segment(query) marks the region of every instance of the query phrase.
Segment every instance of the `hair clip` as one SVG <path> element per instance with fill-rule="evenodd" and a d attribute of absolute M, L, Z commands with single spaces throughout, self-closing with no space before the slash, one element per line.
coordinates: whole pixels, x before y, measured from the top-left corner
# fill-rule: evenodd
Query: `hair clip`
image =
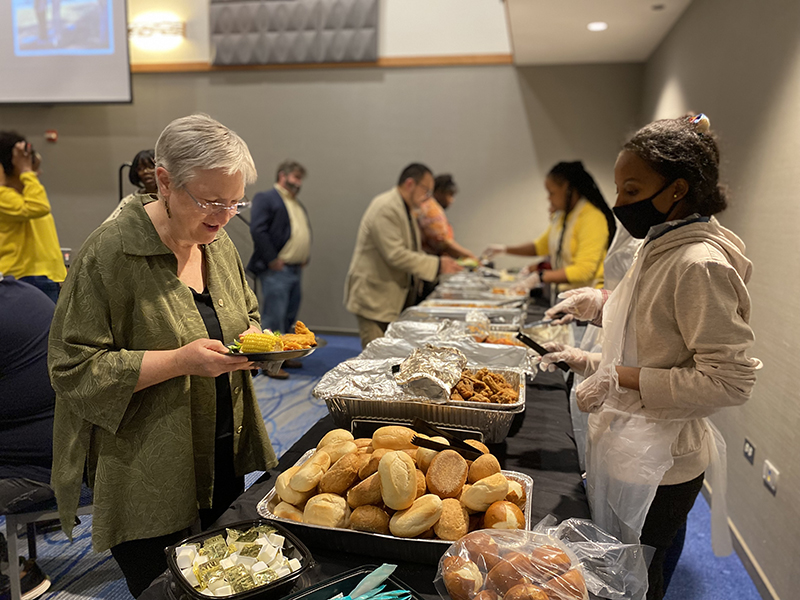
<path fill-rule="evenodd" d="M 710 128 L 710 119 L 706 115 L 702 113 L 698 113 L 697 115 L 688 118 L 689 122 L 694 126 L 697 133 L 702 134 L 707 132 Z"/>

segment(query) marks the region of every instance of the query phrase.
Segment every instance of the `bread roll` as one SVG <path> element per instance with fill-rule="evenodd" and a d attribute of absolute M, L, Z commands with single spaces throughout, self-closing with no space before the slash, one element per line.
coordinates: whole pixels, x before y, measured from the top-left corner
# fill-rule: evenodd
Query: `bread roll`
<path fill-rule="evenodd" d="M 353 441 L 354 437 L 350 432 L 344 429 L 334 429 L 325 434 L 317 445 L 317 449 L 321 449 L 325 446 L 339 441 Z"/>
<path fill-rule="evenodd" d="M 469 525 L 469 516 L 466 510 L 456 498 L 449 498 L 442 501 L 442 513 L 438 521 L 434 526 L 434 531 L 440 539 L 451 541 L 456 541 L 467 534 Z"/>
<path fill-rule="evenodd" d="M 359 476 L 359 479 L 361 479 L 360 476 L 361 469 L 366 467 L 370 460 L 371 455 L 366 453 L 357 452 L 356 455 L 358 460 L 357 464 Z"/>
<path fill-rule="evenodd" d="M 498 596 L 494 591 L 490 590 L 482 590 L 479 594 L 475 596 L 473 600 L 498 600 Z"/>
<path fill-rule="evenodd" d="M 365 505 L 374 505 L 382 502 L 381 487 L 381 481 L 378 473 L 375 473 L 349 490 L 347 493 L 347 502 L 350 507 L 354 508 Z"/>
<path fill-rule="evenodd" d="M 295 474 L 300 470 L 301 465 L 297 465 L 288 469 L 279 475 L 276 480 L 275 489 L 278 496 L 281 500 L 290 504 L 297 506 L 303 505 L 314 493 L 313 489 L 306 492 L 301 492 L 294 489 L 290 486 L 290 481 Z"/>
<path fill-rule="evenodd" d="M 487 588 L 497 592 L 499 595 L 504 596 L 510 589 L 519 584 L 530 582 L 532 570 L 531 563 L 527 556 L 517 552 L 509 552 L 490 570 L 487 576 Z"/>
<path fill-rule="evenodd" d="M 380 448 L 369 454 L 369 460 L 366 465 L 361 467 L 359 471 L 359 477 L 364 480 L 373 474 L 377 472 L 379 463 L 381 459 L 386 453 L 392 451 L 386 448 Z"/>
<path fill-rule="evenodd" d="M 519 507 L 512 503 L 502 500 L 493 503 L 487 510 L 483 518 L 483 529 L 525 529 L 525 521 L 523 513 Z"/>
<path fill-rule="evenodd" d="M 438 452 L 439 451 L 422 447 L 421 447 L 417 449 L 416 458 L 416 462 L 419 469 L 424 473 L 426 473 L 431 461 Z M 449 445 L 448 440 L 439 436 L 429 438 L 432 440 L 444 444 Z M 418 433 L 422 437 L 428 437 Z"/>
<path fill-rule="evenodd" d="M 580 570 L 576 568 L 568 571 L 564 574 L 551 579 L 545 583 L 546 586 L 557 592 L 557 594 L 550 596 L 559 600 L 582 600 L 587 597 L 587 593 L 585 580 Z"/>
<path fill-rule="evenodd" d="M 461 541 L 470 558 L 474 562 L 483 570 L 488 572 L 501 561 L 500 550 L 497 543 L 492 536 L 484 532 L 478 531 L 470 534 Z"/>
<path fill-rule="evenodd" d="M 426 481 L 429 491 L 437 495 L 442 499 L 458 497 L 467 478 L 468 468 L 466 460 L 459 454 L 453 450 L 445 450 L 440 452 L 433 458 L 426 474 Z"/>
<path fill-rule="evenodd" d="M 303 492 L 311 491 L 317 486 L 323 475 L 328 469 L 331 463 L 330 457 L 325 451 L 317 450 L 313 456 L 308 459 L 292 477 L 289 483 L 292 488 L 298 491 Z"/>
<path fill-rule="evenodd" d="M 354 442 L 359 450 L 366 448 L 370 448 L 372 443 L 372 438 L 358 438 L 354 440 Z"/>
<path fill-rule="evenodd" d="M 471 466 L 469 467 L 468 482 L 472 484 L 488 476 L 501 472 L 501 468 L 497 458 L 490 454 L 484 454 L 472 462 Z"/>
<path fill-rule="evenodd" d="M 417 487 L 416 478 L 416 468 L 411 458 L 401 451 L 390 451 L 381 458 L 378 469 L 378 474 L 380 478 L 382 499 L 387 506 L 396 510 L 402 510 L 410 507 L 415 500 Z"/>
<path fill-rule="evenodd" d="M 359 456 L 354 453 L 350 453 L 343 456 L 333 464 L 329 470 L 323 475 L 319 482 L 318 489 L 320 493 L 333 493 L 344 497 L 346 491 L 358 480 L 358 470 Z"/>
<path fill-rule="evenodd" d="M 526 493 L 522 484 L 515 480 L 508 478 L 509 490 L 505 500 L 511 502 L 516 505 L 521 509 L 524 509 L 526 504 Z"/>
<path fill-rule="evenodd" d="M 501 473 L 497 473 L 488 477 L 481 479 L 474 484 L 461 495 L 461 502 L 469 509 L 480 512 L 486 511 L 490 505 L 499 500 L 503 500 L 508 492 L 508 483 L 505 477 Z"/>
<path fill-rule="evenodd" d="M 477 449 L 484 454 L 490 454 L 490 451 L 488 447 L 480 441 L 471 439 L 466 439 L 465 442 L 466 443 Z"/>
<path fill-rule="evenodd" d="M 417 447 L 411 443 L 411 438 L 416 435 L 415 431 L 407 427 L 399 426 L 387 426 L 379 428 L 375 431 L 372 437 L 372 444 L 375 449 L 382 448 L 397 450 L 415 448 Z"/>
<path fill-rule="evenodd" d="M 521 583 L 523 584 L 518 584 L 508 590 L 503 600 L 549 600 L 548 594 L 541 587 L 528 583 Z"/>
<path fill-rule="evenodd" d="M 339 528 L 345 528 L 349 525 L 350 510 L 345 500 L 340 496 L 328 493 L 323 493 L 315 496 L 308 500 L 303 515 L 303 519 L 304 523 Z"/>
<path fill-rule="evenodd" d="M 416 457 L 418 449 L 416 448 L 409 448 L 411 449 L 405 448 L 407 449 L 402 449 L 401 451 L 407 454 L 412 460 L 416 462 Z"/>
<path fill-rule="evenodd" d="M 350 528 L 354 530 L 388 535 L 390 533 L 389 524 L 390 517 L 384 510 L 377 506 L 371 505 L 363 505 L 354 509 L 351 514 L 350 521 Z"/>
<path fill-rule="evenodd" d="M 470 600 L 477 595 L 483 584 L 483 577 L 477 565 L 471 561 L 459 556 L 451 556 L 444 558 L 442 564 L 442 577 L 448 592 L 453 600 Z"/>
<path fill-rule="evenodd" d="M 554 545 L 544 545 L 535 548 L 530 554 L 530 558 L 533 570 L 538 576 L 544 580 L 564 573 L 571 568 L 571 559 L 562 549 Z"/>
<path fill-rule="evenodd" d="M 276 517 L 292 520 L 298 522 L 303 522 L 303 512 L 296 507 L 282 500 L 272 511 Z"/>
<path fill-rule="evenodd" d="M 416 471 L 416 498 L 423 496 L 427 492 L 426 479 L 425 475 L 418 469 Z"/>
<path fill-rule="evenodd" d="M 434 526 L 442 514 L 442 500 L 434 494 L 427 494 L 413 501 L 411 507 L 397 512 L 390 518 L 390 531 L 394 536 L 407 538 L 418 536 Z"/>
<path fill-rule="evenodd" d="M 347 440 L 340 440 L 323 446 L 321 450 L 325 452 L 330 456 L 331 464 L 335 463 L 344 455 L 357 452 L 357 447 L 353 441 Z"/>

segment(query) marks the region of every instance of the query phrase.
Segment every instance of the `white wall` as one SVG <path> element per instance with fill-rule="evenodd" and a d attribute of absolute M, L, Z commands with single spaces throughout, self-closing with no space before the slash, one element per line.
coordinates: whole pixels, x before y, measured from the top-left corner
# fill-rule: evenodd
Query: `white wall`
<path fill-rule="evenodd" d="M 800 2 L 772 0 L 754 3 L 749 0 L 696 0 L 647 65 L 643 114 L 644 120 L 677 116 L 689 110 L 706 112 L 720 138 L 723 179 L 730 185 L 730 207 L 719 218 L 746 241 L 748 257 L 754 262 L 754 274 L 749 286 L 753 307 L 751 323 L 757 338 L 752 354 L 765 362 L 751 401 L 742 407 L 724 410 L 713 418 L 729 443 L 729 506 L 731 519 L 777 596 L 786 600 L 797 598 L 800 569 L 800 404 L 797 376 L 800 346 L 800 271 L 797 267 L 800 247 Z M 778 494 L 773 497 L 762 483 L 762 464 L 766 457 L 780 470 Z M 744 460 L 742 449 L 745 436 L 756 446 L 755 466 Z"/>
<path fill-rule="evenodd" d="M 451 56 L 456 55 L 507 54 L 511 52 L 503 3 L 499 0 L 380 0 L 379 57 Z M 209 37 L 209 0 L 127 0 L 129 22 L 140 14 L 152 11 L 171 11 L 186 21 L 186 40 L 173 51 L 154 53 L 131 46 L 131 64 L 140 64 L 208 62 L 210 58 Z"/>

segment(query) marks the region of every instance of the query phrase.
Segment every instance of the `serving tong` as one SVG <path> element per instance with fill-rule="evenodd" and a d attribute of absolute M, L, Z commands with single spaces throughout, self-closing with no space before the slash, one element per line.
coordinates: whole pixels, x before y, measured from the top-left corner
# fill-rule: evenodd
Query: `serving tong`
<path fill-rule="evenodd" d="M 540 355 L 543 356 L 550 353 L 546 348 L 539 344 L 529 336 L 521 332 L 518 332 L 516 337 L 522 342 Z M 569 366 L 565 361 L 560 361 L 553 364 L 560 369 L 566 372 L 570 370 Z"/>
<path fill-rule="evenodd" d="M 417 446 L 439 451 L 446 450 L 452 450 L 458 453 L 464 458 L 468 460 L 475 460 L 483 454 L 482 452 L 453 435 L 436 427 L 430 423 L 416 416 L 411 427 L 417 432 L 433 436 L 439 436 L 447 439 L 450 445 L 445 444 L 416 435 L 412 437 L 411 443 Z"/>

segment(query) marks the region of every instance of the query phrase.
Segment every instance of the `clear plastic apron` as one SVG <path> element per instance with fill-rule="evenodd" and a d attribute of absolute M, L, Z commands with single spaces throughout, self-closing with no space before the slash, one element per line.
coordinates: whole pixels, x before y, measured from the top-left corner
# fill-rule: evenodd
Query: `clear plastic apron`
<path fill-rule="evenodd" d="M 604 530 L 626 543 L 638 543 L 646 516 L 658 487 L 666 473 L 674 464 L 671 448 L 687 420 L 654 418 L 644 413 L 638 391 L 623 388 L 611 391 L 600 410 L 590 415 L 588 421 L 586 454 L 587 468 L 587 490 L 593 521 Z M 601 365 L 637 365 L 636 328 L 633 309 L 637 282 L 648 250 L 647 239 L 634 258 L 634 262 L 604 307 L 603 322 L 604 338 Z M 702 420 L 713 439 L 706 476 L 713 490 L 712 507 L 712 544 L 716 555 L 727 555 L 732 551 L 725 498 L 727 481 L 725 444 L 721 434 L 706 418 Z"/>

